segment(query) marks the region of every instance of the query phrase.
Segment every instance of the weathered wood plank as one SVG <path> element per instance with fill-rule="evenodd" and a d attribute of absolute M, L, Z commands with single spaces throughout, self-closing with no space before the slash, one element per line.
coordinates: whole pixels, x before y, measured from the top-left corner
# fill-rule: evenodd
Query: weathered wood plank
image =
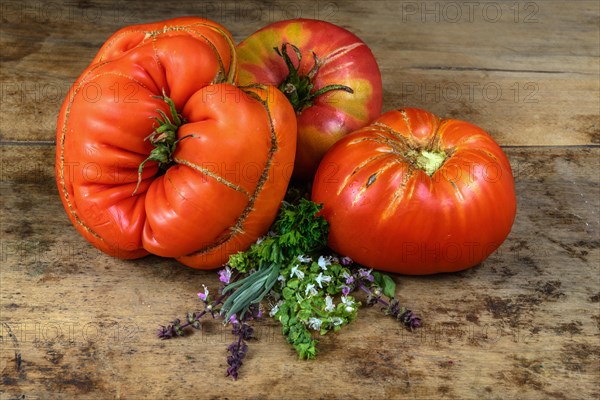
<path fill-rule="evenodd" d="M 339 24 L 353 31 L 370 45 L 380 64 L 385 88 L 384 107 L 411 106 L 424 107 L 442 115 L 466 119 L 487 129 L 504 145 L 578 145 L 600 142 L 599 7 L 598 1 L 579 1 L 566 5 L 560 1 L 475 2 L 402 1 L 336 2 L 283 1 L 279 2 L 179 2 L 177 7 L 164 3 L 126 2 L 93 0 L 84 2 L 3 1 L 0 41 L 2 48 L 0 135 L 3 140 L 53 140 L 58 109 L 71 84 L 92 58 L 105 39 L 120 27 L 136 23 L 154 21 L 181 15 L 201 15 L 225 24 L 238 41 L 268 22 L 295 17 L 320 18 Z"/>
<path fill-rule="evenodd" d="M 0 138 L 4 141 L 52 141 L 58 109 L 69 87 L 107 37 L 122 26 L 184 15 L 203 15 L 226 25 L 238 41 L 267 22 L 294 17 L 325 19 L 351 29 L 370 45 L 380 63 L 385 88 L 384 107 L 415 106 L 476 123 L 489 131 L 502 145 L 581 145 L 569 148 L 506 148 L 516 177 L 519 208 L 515 227 L 504 245 L 479 267 L 461 273 L 427 277 L 397 277 L 400 299 L 423 316 L 427 324 L 415 333 L 406 332 L 374 309 L 363 309 L 358 320 L 339 334 L 322 339 L 319 360 L 300 363 L 272 321 L 258 324 L 259 340 L 253 343 L 238 383 L 223 377 L 229 333 L 216 321 L 207 321 L 203 331 L 187 339 L 161 342 L 154 337 L 156 326 L 195 308 L 195 293 L 202 283 L 217 287 L 216 273 L 190 270 L 170 260 L 151 257 L 134 261 L 119 261 L 100 254 L 77 235 L 63 211 L 53 183 L 54 150 L 51 146 L 1 146 L 0 268 L 0 398 L 56 398 L 223 397 L 268 398 L 534 398 L 600 398 L 600 289 L 600 189 L 599 164 L 600 118 L 599 35 L 600 5 L 597 1 L 495 2 L 380 1 L 360 2 L 196 2 L 160 3 L 101 1 L 74 2 L 6 1 L 1 5 Z"/>
<path fill-rule="evenodd" d="M 600 312 L 599 308 L 600 222 L 599 148 L 506 148 L 515 173 L 519 209 L 513 231 L 502 248 L 479 267 L 460 273 L 426 277 L 396 276 L 400 299 L 424 317 L 426 326 L 412 334 L 373 309 L 362 309 L 358 320 L 338 334 L 322 339 L 320 357 L 314 362 L 298 361 L 272 321 L 257 324 L 260 339 L 252 344 L 238 383 L 224 377 L 226 348 L 231 336 L 217 321 L 206 321 L 203 331 L 189 338 L 160 342 L 155 336 L 157 326 L 196 307 L 195 294 L 203 282 L 216 289 L 218 281 L 215 273 L 191 270 L 165 258 L 149 257 L 134 261 L 119 261 L 99 253 L 80 238 L 67 219 L 55 189 L 52 168 L 53 148 L 49 146 L 3 146 L 0 186 L 2 198 L 0 328 L 2 396 L 10 399 L 23 394 L 28 398 L 168 397 L 237 398 L 456 398 L 532 398 L 587 399 L 600 397 L 597 383 L 600 377 Z"/>

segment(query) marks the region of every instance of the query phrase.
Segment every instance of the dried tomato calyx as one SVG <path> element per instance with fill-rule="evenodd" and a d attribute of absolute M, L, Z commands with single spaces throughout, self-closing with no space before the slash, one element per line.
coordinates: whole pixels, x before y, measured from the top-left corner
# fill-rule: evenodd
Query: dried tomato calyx
<path fill-rule="evenodd" d="M 281 49 L 274 47 L 275 52 L 284 60 L 289 72 L 288 76 L 279 84 L 278 89 L 284 93 L 292 105 L 298 115 L 305 109 L 314 105 L 314 100 L 323 94 L 335 90 L 342 90 L 352 94 L 354 93 L 353 89 L 347 86 L 335 84 L 325 86 L 313 92 L 314 87 L 313 83 L 313 79 L 321 66 L 320 61 L 316 54 L 313 52 L 314 65 L 307 75 L 300 75 L 299 73 L 302 57 L 299 48 L 292 44 L 287 43 L 283 43 Z M 293 49 L 298 59 L 298 66 L 294 65 L 287 52 L 288 45 Z"/>
<path fill-rule="evenodd" d="M 178 143 L 183 139 L 193 136 L 189 135 L 177 139 L 177 130 L 186 121 L 177 111 L 174 103 L 172 99 L 168 97 L 163 88 L 163 96 L 154 96 L 163 100 L 169 106 L 171 117 L 167 116 L 165 112 L 160 109 L 156 110 L 160 117 L 154 117 L 159 126 L 153 132 L 144 139 L 149 141 L 155 148 L 151 151 L 149 155 L 138 167 L 138 178 L 136 186 L 132 196 L 136 194 L 142 179 L 142 172 L 146 163 L 150 161 L 154 161 L 159 163 L 159 174 L 163 174 L 169 167 L 173 165 L 173 154 Z"/>
<path fill-rule="evenodd" d="M 444 151 L 438 151 L 421 150 L 419 151 L 413 151 L 409 152 L 409 156 L 414 159 L 414 164 L 418 167 L 426 172 L 428 176 L 432 176 L 444 163 L 448 156 Z"/>

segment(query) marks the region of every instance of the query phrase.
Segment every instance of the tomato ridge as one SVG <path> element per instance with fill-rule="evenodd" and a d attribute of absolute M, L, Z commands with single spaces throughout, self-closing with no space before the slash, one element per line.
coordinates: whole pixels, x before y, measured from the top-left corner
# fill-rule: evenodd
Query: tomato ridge
<path fill-rule="evenodd" d="M 175 157 L 172 159 L 175 163 L 186 166 L 195 170 L 209 177 L 214 179 L 220 183 L 226 186 L 243 194 L 249 199 L 251 197 L 247 190 L 238 185 L 215 173 L 206 168 L 205 168 L 187 160 Z"/>
<path fill-rule="evenodd" d="M 103 60 L 107 52 L 121 37 L 135 33 L 145 33 L 144 39 L 131 48 L 134 48 L 145 43 L 147 39 L 152 38 L 152 44 L 154 49 L 154 44 L 159 35 L 172 31 L 182 31 L 196 37 L 202 38 L 213 50 L 217 58 L 221 70 L 225 76 L 225 68 L 222 57 L 212 41 L 200 33 L 190 28 L 195 27 L 206 27 L 218 33 L 225 39 L 229 46 L 231 61 L 229 71 L 227 71 L 226 82 L 231 83 L 235 82 L 235 77 L 237 73 L 237 55 L 235 49 L 235 45 L 232 41 L 227 33 L 215 26 L 210 24 L 198 22 L 187 25 L 176 25 L 167 27 L 166 25 L 161 29 L 156 30 L 132 29 L 124 31 L 113 36 L 110 41 L 106 43 L 103 54 L 98 56 L 98 62 L 108 62 Z"/>
<path fill-rule="evenodd" d="M 278 143 L 273 120 L 270 109 L 268 105 L 269 100 L 268 93 L 264 85 L 257 84 L 252 86 L 256 88 L 264 88 L 267 94 L 266 99 L 262 99 L 257 95 L 253 97 L 264 107 L 267 114 L 270 128 L 271 140 L 271 146 L 269 150 L 263 171 L 259 178 L 254 192 L 249 196 L 247 205 L 242 212 L 234 225 L 229 228 L 229 232 L 225 234 L 219 239 L 212 244 L 202 249 L 183 256 L 190 257 L 208 253 L 232 240 L 238 234 L 244 234 L 243 224 L 254 209 L 254 205 L 264 186 L 268 179 L 274 155 L 278 150 Z"/>

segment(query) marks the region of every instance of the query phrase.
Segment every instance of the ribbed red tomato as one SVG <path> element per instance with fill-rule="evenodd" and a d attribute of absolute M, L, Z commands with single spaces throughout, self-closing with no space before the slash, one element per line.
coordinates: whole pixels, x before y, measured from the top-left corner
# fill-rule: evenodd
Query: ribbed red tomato
<path fill-rule="evenodd" d="M 312 195 L 314 201 L 325 204 L 322 213 L 330 224 L 329 244 L 332 249 L 366 266 L 382 270 L 406 274 L 428 274 L 462 270 L 480 263 L 499 247 L 510 232 L 516 213 L 516 200 L 513 177 L 509 162 L 502 150 L 488 134 L 480 128 L 469 123 L 451 119 L 440 119 L 427 111 L 416 109 L 404 109 L 386 112 L 372 124 L 345 137 L 333 146 L 321 163 L 315 177 Z"/>
<path fill-rule="evenodd" d="M 239 83 L 243 85 L 259 83 L 277 86 L 285 93 L 296 110 L 298 127 L 298 141 L 294 173 L 296 177 L 312 180 L 320 160 L 334 143 L 348 133 L 368 124 L 381 114 L 382 100 L 382 86 L 380 72 L 376 61 L 369 47 L 359 38 L 347 30 L 326 21 L 303 19 L 294 19 L 274 23 L 266 26 L 245 39 L 237 46 L 239 66 Z"/>
<path fill-rule="evenodd" d="M 230 34 L 218 24 L 199 18 L 181 18 L 162 22 L 128 27 L 117 32 L 103 46 L 93 62 L 75 82 L 61 109 L 57 126 L 56 178 L 62 201 L 71 221 L 80 233 L 95 246 L 106 253 L 123 258 L 136 258 L 150 253 L 175 258 L 194 268 L 214 268 L 225 262 L 230 254 L 245 249 L 267 230 L 275 217 L 291 176 L 296 142 L 296 128 L 294 111 L 284 95 L 273 87 L 259 86 L 242 89 L 235 86 L 235 48 Z"/>

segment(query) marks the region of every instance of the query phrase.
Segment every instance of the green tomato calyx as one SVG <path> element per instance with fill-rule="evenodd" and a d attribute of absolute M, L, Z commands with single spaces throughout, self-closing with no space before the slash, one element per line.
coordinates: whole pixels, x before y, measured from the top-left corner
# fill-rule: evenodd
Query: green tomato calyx
<path fill-rule="evenodd" d="M 299 71 L 302 59 L 302 56 L 299 48 L 292 44 L 287 43 L 283 43 L 280 49 L 276 47 L 274 49 L 277 54 L 282 57 L 288 69 L 289 73 L 287 77 L 279 84 L 278 89 L 285 94 L 298 115 L 305 109 L 314 105 L 314 100 L 321 95 L 330 91 L 338 90 L 342 90 L 352 94 L 354 93 L 353 89 L 347 86 L 335 84 L 325 86 L 317 90 L 313 91 L 314 87 L 313 80 L 321 65 L 320 61 L 316 54 L 313 52 L 314 65 L 307 75 L 300 75 Z M 298 60 L 298 66 L 294 65 L 287 51 L 289 45 L 296 55 Z"/>
<path fill-rule="evenodd" d="M 149 155 L 138 167 L 138 178 L 136 186 L 131 196 L 136 194 L 142 180 L 142 172 L 146 163 L 150 161 L 158 162 L 159 170 L 159 175 L 164 173 L 174 163 L 173 157 L 177 144 L 183 139 L 193 136 L 190 135 L 177 139 L 177 132 L 179 127 L 187 121 L 177 112 L 175 105 L 172 99 L 168 97 L 163 89 L 162 96 L 153 96 L 163 100 L 169 106 L 171 117 L 167 116 L 163 110 L 159 109 L 156 110 L 160 117 L 154 117 L 158 125 L 153 132 L 144 139 L 150 141 L 154 148 Z"/>

